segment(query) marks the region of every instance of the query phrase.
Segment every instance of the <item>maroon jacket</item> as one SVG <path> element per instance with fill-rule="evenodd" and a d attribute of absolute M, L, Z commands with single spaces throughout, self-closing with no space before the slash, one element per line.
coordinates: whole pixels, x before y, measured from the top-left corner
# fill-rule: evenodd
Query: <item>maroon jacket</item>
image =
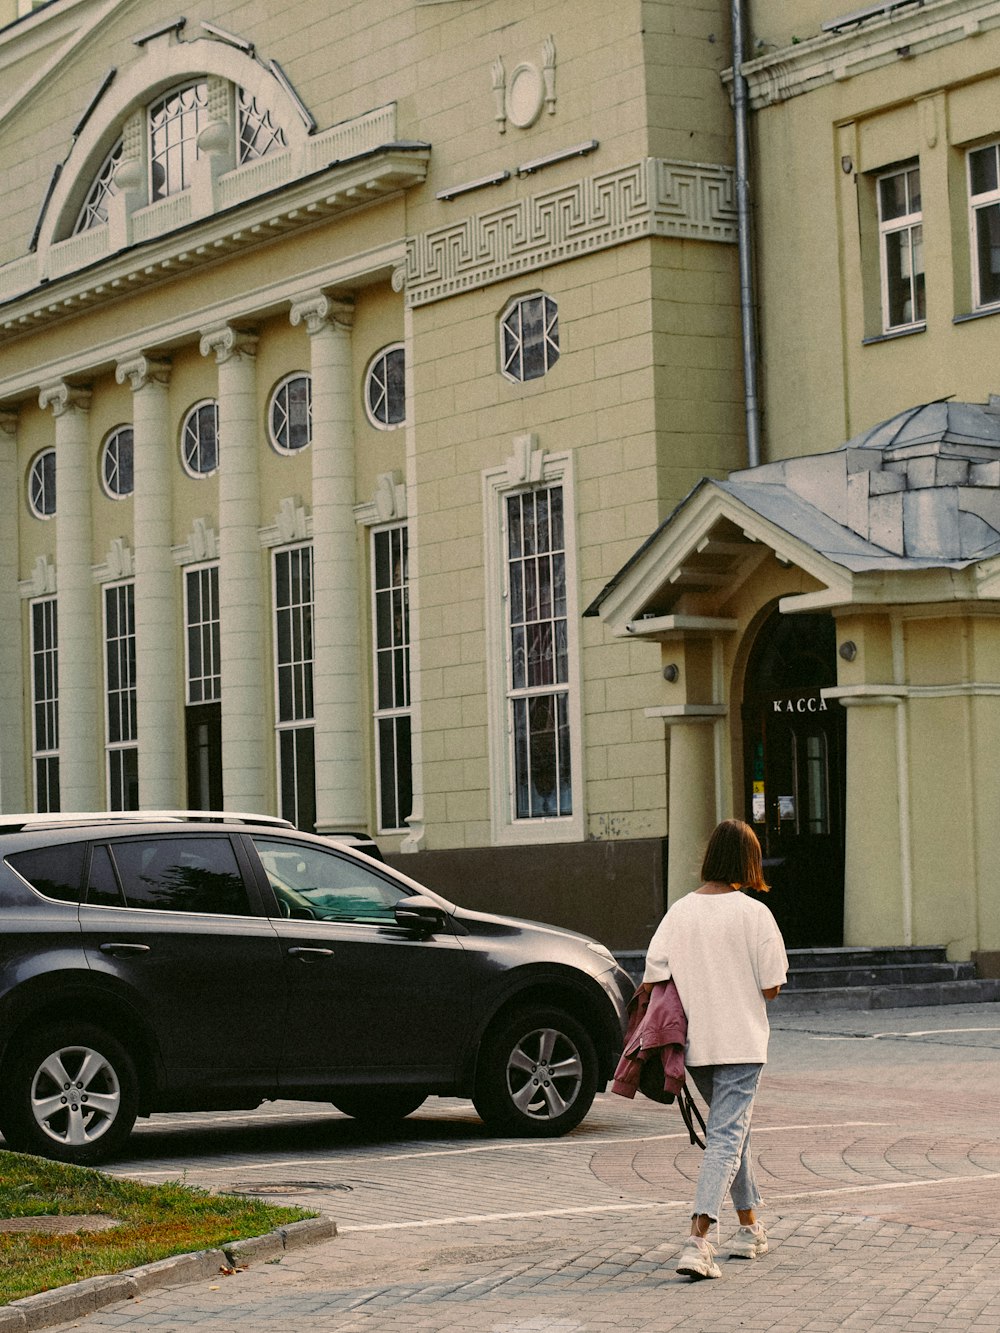
<path fill-rule="evenodd" d="M 651 991 L 637 990 L 629 1004 L 629 1019 L 623 1053 L 615 1072 L 612 1091 L 632 1100 L 638 1089 L 657 1100 L 673 1100 L 685 1084 L 686 1016 L 673 980 L 655 983 Z M 654 1077 L 651 1070 L 644 1071 L 646 1063 L 656 1060 Z"/>

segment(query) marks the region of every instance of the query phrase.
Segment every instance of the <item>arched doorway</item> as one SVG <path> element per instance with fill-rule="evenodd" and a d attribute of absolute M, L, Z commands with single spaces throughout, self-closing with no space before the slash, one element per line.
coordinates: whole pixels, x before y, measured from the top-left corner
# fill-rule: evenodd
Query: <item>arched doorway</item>
<path fill-rule="evenodd" d="M 765 622 L 754 643 L 747 666 L 742 704 L 746 804 L 745 819 L 754 827 L 763 847 L 766 877 L 772 889 L 768 901 L 789 948 L 840 946 L 843 942 L 844 836 L 846 733 L 844 711 L 837 701 L 822 699 L 821 689 L 836 685 L 836 643 L 833 617 L 821 614 L 782 614 L 776 611 Z"/>

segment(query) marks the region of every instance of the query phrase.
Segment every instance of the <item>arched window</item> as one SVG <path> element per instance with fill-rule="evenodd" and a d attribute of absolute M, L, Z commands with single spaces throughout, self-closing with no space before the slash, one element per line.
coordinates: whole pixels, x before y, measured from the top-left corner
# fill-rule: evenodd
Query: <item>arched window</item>
<path fill-rule="evenodd" d="M 377 428 L 386 429 L 402 424 L 405 419 L 405 352 L 401 343 L 384 349 L 373 358 L 366 372 L 365 387 L 365 407 L 370 420 Z"/>
<path fill-rule="evenodd" d="M 269 111 L 259 109 L 255 99 L 242 87 L 237 92 L 239 139 L 237 160 L 240 165 L 253 161 L 287 145 L 286 137 L 282 128 L 273 124 Z"/>
<path fill-rule="evenodd" d="M 107 202 L 119 191 L 115 182 L 115 174 L 120 161 L 124 142 L 119 138 L 99 170 L 78 217 L 73 230 L 74 235 L 106 223 L 108 219 Z"/>
<path fill-rule="evenodd" d="M 206 122 L 207 86 L 205 82 L 199 82 L 173 91 L 149 106 L 149 148 L 151 179 L 151 200 L 158 200 L 185 190 L 190 185 L 193 164 L 198 155 L 197 137 Z"/>
<path fill-rule="evenodd" d="M 268 425 L 271 442 L 276 451 L 283 454 L 295 453 L 310 444 L 312 437 L 311 379 L 307 373 L 297 372 L 280 381 L 272 393 L 268 413 Z"/>
<path fill-rule="evenodd" d="M 501 372 L 507 379 L 522 382 L 545 376 L 560 356 L 557 304 L 553 299 L 543 294 L 536 295 L 517 299 L 506 308 L 501 318 Z"/>
<path fill-rule="evenodd" d="M 216 471 L 219 464 L 218 441 L 218 406 L 214 400 L 206 400 L 193 406 L 184 419 L 181 435 L 181 456 L 184 469 L 193 477 L 204 477 Z"/>
<path fill-rule="evenodd" d="M 114 429 L 105 439 L 102 450 L 101 463 L 101 479 L 105 492 L 113 499 L 123 498 L 132 494 L 134 487 L 133 458 L 133 429 L 129 426 L 122 426 Z"/>
<path fill-rule="evenodd" d="M 38 518 L 51 518 L 56 512 L 56 457 L 55 450 L 50 448 L 42 451 L 34 458 L 29 468 L 27 483 L 27 498 L 30 511 Z"/>

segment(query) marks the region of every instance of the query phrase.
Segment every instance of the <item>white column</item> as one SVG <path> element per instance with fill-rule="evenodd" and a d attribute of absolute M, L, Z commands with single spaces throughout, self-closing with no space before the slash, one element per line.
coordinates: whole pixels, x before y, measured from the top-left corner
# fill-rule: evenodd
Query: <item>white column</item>
<path fill-rule="evenodd" d="M 180 741 L 176 670 L 178 635 L 175 571 L 171 555 L 171 474 L 173 455 L 168 405 L 169 363 L 137 355 L 119 363 L 115 374 L 119 384 L 128 381 L 133 392 L 134 531 L 136 667 L 139 796 L 142 808 L 159 809 L 179 806 Z"/>
<path fill-rule="evenodd" d="M 714 727 L 718 720 L 715 716 L 689 717 L 670 719 L 668 814 L 668 900 L 670 904 L 701 883 L 700 871 L 707 841 L 716 823 L 716 789 Z"/>
<path fill-rule="evenodd" d="M 256 336 L 225 326 L 205 333 L 200 342 L 202 355 L 215 354 L 218 370 L 219 439 L 219 572 L 223 794 L 227 809 L 263 812 L 267 810 L 269 745 L 266 725 L 269 684 L 265 676 L 268 635 L 266 587 L 261 574 L 260 518 L 255 360 Z"/>
<path fill-rule="evenodd" d="M 22 667 L 23 658 L 20 628 L 24 623 L 18 588 L 18 520 L 17 507 L 22 489 L 18 486 L 16 437 L 17 415 L 11 412 L 0 412 L 0 496 L 4 497 L 4 520 L 0 525 L 0 624 L 8 628 L 0 637 L 0 716 L 3 720 L 0 744 L 0 810 L 8 813 L 27 809 L 24 778 L 26 769 Z"/>
<path fill-rule="evenodd" d="M 103 669 L 97 627 L 100 622 L 92 570 L 92 471 L 88 433 L 90 392 L 61 382 L 43 386 L 39 398 L 41 408 L 52 407 L 55 419 L 56 483 L 56 558 L 58 589 L 58 675 L 60 762 L 60 800 L 63 811 L 100 809 L 106 805 L 105 764 L 103 754 Z"/>
<path fill-rule="evenodd" d="M 294 304 L 290 313 L 293 326 L 304 322 L 310 335 L 312 392 L 312 506 L 314 561 L 314 699 L 317 831 L 326 833 L 366 827 L 368 803 L 363 761 L 366 718 L 361 672 L 358 537 L 354 515 L 355 481 L 351 339 L 352 309 L 321 294 Z"/>

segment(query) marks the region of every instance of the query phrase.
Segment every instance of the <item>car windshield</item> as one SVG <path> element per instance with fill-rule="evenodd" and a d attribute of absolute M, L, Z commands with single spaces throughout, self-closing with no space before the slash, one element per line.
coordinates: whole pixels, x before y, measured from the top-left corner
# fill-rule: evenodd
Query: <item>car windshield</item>
<path fill-rule="evenodd" d="M 336 921 L 383 922 L 393 921 L 395 904 L 408 895 L 402 888 L 391 883 L 351 858 L 300 844 L 293 844 L 256 837 L 254 843 L 283 915 L 295 918 Z"/>

